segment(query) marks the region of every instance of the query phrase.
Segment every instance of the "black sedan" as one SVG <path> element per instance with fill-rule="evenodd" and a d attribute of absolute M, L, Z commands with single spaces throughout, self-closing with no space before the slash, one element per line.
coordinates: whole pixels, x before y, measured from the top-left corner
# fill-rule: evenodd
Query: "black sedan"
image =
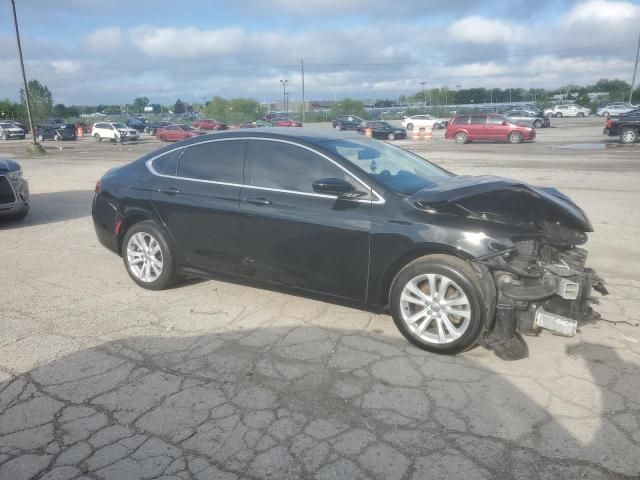
<path fill-rule="evenodd" d="M 131 279 L 143 288 L 157 290 L 168 287 L 181 276 L 211 277 L 220 274 L 247 278 L 325 296 L 377 312 L 389 308 L 396 324 L 405 337 L 419 347 L 438 353 L 458 353 L 480 343 L 506 358 L 522 358 L 528 352 L 520 334 L 536 334 L 543 328 L 571 337 L 581 322 L 593 318 L 591 288 L 606 294 L 602 280 L 585 265 L 587 251 L 576 246 L 584 244 L 592 227 L 584 212 L 556 189 L 535 187 L 505 178 L 456 176 L 403 149 L 353 133 L 276 128 L 224 132 L 189 139 L 148 154 L 127 165 L 114 168 L 97 182 L 92 211 L 98 241 L 122 257 Z"/>
<path fill-rule="evenodd" d="M 23 177 L 23 173 L 20 164 L 12 160 L 0 158 L 0 219 L 13 220 L 20 220 L 26 217 L 29 211 L 29 190 L 28 183 Z"/>
<path fill-rule="evenodd" d="M 396 127 L 384 121 L 368 121 L 357 127 L 357 131 L 366 135 L 368 129 L 370 131 L 373 138 L 387 140 L 403 139 L 407 137 L 406 129 L 400 127 Z"/>

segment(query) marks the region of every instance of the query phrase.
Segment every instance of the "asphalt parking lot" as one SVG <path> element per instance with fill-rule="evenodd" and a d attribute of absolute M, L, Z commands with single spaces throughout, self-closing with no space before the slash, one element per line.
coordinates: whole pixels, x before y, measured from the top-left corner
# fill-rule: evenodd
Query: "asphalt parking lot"
<path fill-rule="evenodd" d="M 272 290 L 222 281 L 187 281 L 168 291 L 147 292 L 130 281 L 121 260 L 98 244 L 89 214 L 94 184 L 105 171 L 161 146 L 159 141 L 145 135 L 134 145 L 96 144 L 90 137 L 63 144 L 46 141 L 47 156 L 30 158 L 23 154 L 27 141 L 0 142 L 0 156 L 19 160 L 32 189 L 31 214 L 21 223 L 0 225 L 0 318 L 0 480 L 8 479 L 335 479 L 640 479 L 640 145 L 624 146 L 602 135 L 603 118 L 552 119 L 553 128 L 539 130 L 535 142 L 518 145 L 491 143 L 456 144 L 443 141 L 443 131 L 435 131 L 433 142 L 397 141 L 456 174 L 495 174 L 559 188 L 587 210 L 595 229 L 588 244 L 591 265 L 606 279 L 611 294 L 597 308 L 606 321 L 586 326 L 572 339 L 545 334 L 529 340 L 530 358 L 506 363 L 480 347 L 456 357 L 434 356 L 409 345 L 396 330 L 391 318 Z"/>

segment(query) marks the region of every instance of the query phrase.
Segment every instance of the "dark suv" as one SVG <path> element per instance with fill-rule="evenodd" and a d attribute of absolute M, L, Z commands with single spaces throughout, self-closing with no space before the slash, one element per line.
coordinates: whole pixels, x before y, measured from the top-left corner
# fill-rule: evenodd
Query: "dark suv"
<path fill-rule="evenodd" d="M 360 127 L 363 127 L 365 123 L 365 120 L 357 116 L 353 115 L 339 115 L 333 120 L 332 125 L 337 131 L 344 130 L 356 130 Z"/>
<path fill-rule="evenodd" d="M 608 117 L 603 133 L 609 136 L 619 136 L 622 143 L 627 144 L 632 144 L 638 141 L 640 137 L 640 108 L 639 108 L 615 117 Z"/>
<path fill-rule="evenodd" d="M 19 220 L 25 218 L 29 210 L 29 193 L 28 182 L 23 179 L 21 166 L 13 160 L 0 158 L 0 219 Z"/>

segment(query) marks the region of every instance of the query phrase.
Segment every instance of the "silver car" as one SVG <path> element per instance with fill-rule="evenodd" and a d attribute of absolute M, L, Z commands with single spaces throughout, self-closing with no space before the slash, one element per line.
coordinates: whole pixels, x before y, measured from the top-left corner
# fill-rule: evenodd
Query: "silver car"
<path fill-rule="evenodd" d="M 21 139 L 25 139 L 25 131 L 11 123 L 7 122 L 0 122 L 0 136 L 3 140 L 7 140 L 15 138 Z"/>
<path fill-rule="evenodd" d="M 597 115 L 608 117 L 612 115 L 618 115 L 623 114 L 638 108 L 638 107 L 631 104 L 627 102 L 615 102 L 607 105 L 596 110 Z"/>

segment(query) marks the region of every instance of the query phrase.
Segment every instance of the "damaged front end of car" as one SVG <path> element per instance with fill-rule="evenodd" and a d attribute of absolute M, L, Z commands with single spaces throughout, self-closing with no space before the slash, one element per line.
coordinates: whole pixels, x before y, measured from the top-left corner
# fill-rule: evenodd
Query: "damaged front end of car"
<path fill-rule="evenodd" d="M 537 336 L 544 330 L 567 337 L 574 336 L 582 324 L 597 320 L 600 316 L 590 306 L 598 301 L 594 296 L 595 292 L 604 295 L 608 294 L 604 281 L 594 270 L 586 266 L 587 250 L 581 247 L 587 242 L 587 232 L 594 231 L 584 212 L 566 196 L 554 189 L 534 187 L 510 180 L 490 176 L 484 177 L 456 177 L 439 188 L 420 192 L 419 198 L 414 198 L 420 206 L 475 221 L 477 226 L 487 225 L 487 231 L 491 232 L 491 225 L 498 226 L 501 232 L 507 231 L 511 245 L 507 248 L 475 259 L 472 263 L 480 281 L 486 302 L 485 331 L 479 340 L 480 344 L 493 351 L 507 361 L 528 357 L 528 347 L 522 336 Z"/>

